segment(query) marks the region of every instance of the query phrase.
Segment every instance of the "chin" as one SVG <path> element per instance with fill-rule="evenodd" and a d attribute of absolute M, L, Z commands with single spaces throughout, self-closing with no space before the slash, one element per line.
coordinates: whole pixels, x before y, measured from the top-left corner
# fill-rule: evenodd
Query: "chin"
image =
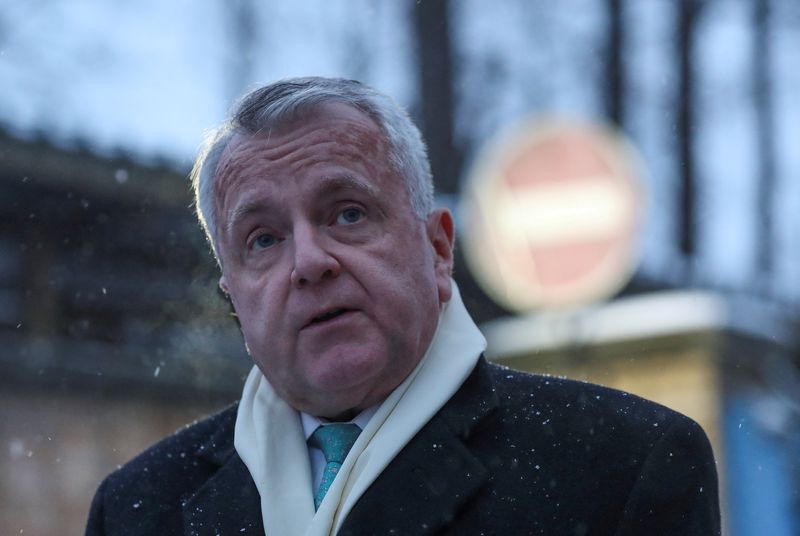
<path fill-rule="evenodd" d="M 342 345 L 336 348 L 310 357 L 307 377 L 314 379 L 313 383 L 325 391 L 333 391 L 351 388 L 356 388 L 366 383 L 372 383 L 387 370 L 390 360 L 385 352 L 379 351 L 356 344 L 357 345 Z"/>

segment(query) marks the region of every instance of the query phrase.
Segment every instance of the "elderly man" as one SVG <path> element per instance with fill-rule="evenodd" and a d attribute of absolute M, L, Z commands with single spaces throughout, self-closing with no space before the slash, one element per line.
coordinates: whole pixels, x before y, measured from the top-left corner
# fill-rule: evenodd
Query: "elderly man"
<path fill-rule="evenodd" d="M 468 315 L 452 280 L 454 227 L 448 210 L 433 208 L 433 187 L 423 141 L 405 113 L 387 97 L 355 81 L 304 77 L 277 82 L 247 94 L 201 152 L 192 174 L 198 213 L 223 272 L 219 284 L 230 297 L 255 366 L 247 379 L 239 403 L 162 441 L 104 480 L 93 502 L 86 534 L 419 534 L 706 535 L 719 533 L 716 473 L 709 443 L 698 424 L 668 409 L 627 394 L 584 383 L 529 375 L 490 365 L 482 357 L 485 341 Z"/>

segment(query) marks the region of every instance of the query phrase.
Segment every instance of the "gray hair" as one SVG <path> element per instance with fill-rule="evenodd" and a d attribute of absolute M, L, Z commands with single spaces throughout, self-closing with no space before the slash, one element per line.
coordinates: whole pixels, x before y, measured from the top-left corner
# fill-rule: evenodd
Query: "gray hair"
<path fill-rule="evenodd" d="M 343 103 L 362 111 L 376 123 L 388 142 L 390 165 L 404 179 L 412 210 L 423 221 L 433 209 L 433 183 L 425 145 L 419 131 L 402 108 L 389 97 L 357 81 L 337 78 L 305 77 L 280 80 L 249 92 L 235 104 L 224 123 L 206 136 L 190 175 L 198 219 L 203 227 L 215 255 L 220 263 L 214 196 L 214 180 L 220 159 L 229 142 L 238 134 L 254 136 L 280 121 L 294 118 L 300 113 L 326 103 Z"/>

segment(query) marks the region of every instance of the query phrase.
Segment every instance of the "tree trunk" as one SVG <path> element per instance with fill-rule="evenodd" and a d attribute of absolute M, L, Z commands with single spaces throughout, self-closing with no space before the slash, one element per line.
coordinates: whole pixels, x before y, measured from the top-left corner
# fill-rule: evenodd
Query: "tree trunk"
<path fill-rule="evenodd" d="M 607 0 L 608 32 L 608 41 L 606 47 L 606 112 L 608 119 L 616 125 L 621 127 L 624 123 L 624 89 L 625 67 L 622 55 L 624 47 L 623 20 L 622 10 L 623 6 L 623 0 Z"/>
<path fill-rule="evenodd" d="M 231 45 L 233 48 L 228 73 L 229 87 L 232 97 L 229 101 L 237 100 L 251 81 L 252 71 L 252 58 L 255 41 L 257 20 L 255 7 L 252 0 L 234 0 L 227 4 L 230 20 Z"/>
<path fill-rule="evenodd" d="M 679 249 L 689 262 L 696 252 L 696 201 L 695 168 L 693 155 L 694 135 L 694 96 L 693 63 L 695 23 L 699 8 L 698 0 L 681 0 L 678 19 L 677 52 L 679 60 L 679 94 L 677 126 L 679 160 L 680 164 L 679 217 Z"/>
<path fill-rule="evenodd" d="M 418 63 L 420 67 L 420 108 L 421 116 L 418 121 L 427 144 L 434 180 L 439 193 L 452 194 L 457 193 L 462 158 L 454 143 L 454 106 L 451 47 L 449 27 L 449 0 L 414 1 L 414 20 L 418 51 Z"/>
<path fill-rule="evenodd" d="M 770 40 L 771 21 L 769 0 L 756 0 L 754 7 L 755 37 L 754 42 L 753 67 L 759 159 L 759 177 L 757 199 L 757 209 L 758 227 L 756 269 L 757 281 L 770 281 L 773 269 L 773 253 L 772 240 L 774 228 L 773 208 L 773 195 L 775 183 L 774 125 L 773 120 L 772 85 L 770 66 L 771 53 Z"/>

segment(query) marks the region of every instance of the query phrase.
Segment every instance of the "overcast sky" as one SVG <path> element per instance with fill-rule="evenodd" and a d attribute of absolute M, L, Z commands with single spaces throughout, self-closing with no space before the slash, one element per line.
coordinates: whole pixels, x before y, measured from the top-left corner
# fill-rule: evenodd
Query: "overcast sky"
<path fill-rule="evenodd" d="M 42 135 L 55 144 L 68 147 L 82 140 L 102 154 L 120 149 L 145 162 L 155 157 L 165 158 L 181 169 L 188 168 L 205 131 L 220 122 L 234 97 L 251 84 L 289 76 L 313 74 L 357 77 L 388 93 L 407 106 L 415 105 L 417 84 L 416 59 L 408 2 L 323 1 L 251 3 L 239 2 L 52 0 L 43 2 L 0 0 L 0 127 L 21 137 Z M 561 2 L 498 2 L 489 10 L 481 0 L 465 0 L 453 11 L 452 32 L 456 65 L 457 137 L 465 146 L 476 149 L 493 135 L 527 115 L 556 115 L 589 120 L 600 119 L 603 111 L 601 91 L 605 24 L 604 1 L 572 0 Z M 757 154 L 752 77 L 750 3 L 724 0 L 712 3 L 701 24 L 697 51 L 700 104 L 697 127 L 700 219 L 698 281 L 745 288 L 759 275 L 755 271 Z M 676 3 L 659 0 L 631 2 L 624 18 L 628 23 L 628 131 L 644 157 L 649 205 L 642 250 L 644 271 L 669 279 L 676 261 L 676 206 L 679 165 L 675 157 L 675 59 L 671 51 Z M 800 230 L 800 158 L 797 146 L 800 135 L 800 70 L 794 65 L 799 43 L 795 24 L 781 20 L 773 33 L 778 139 L 775 245 L 780 249 L 775 279 L 784 295 L 800 300 L 800 258 L 795 238 Z"/>

